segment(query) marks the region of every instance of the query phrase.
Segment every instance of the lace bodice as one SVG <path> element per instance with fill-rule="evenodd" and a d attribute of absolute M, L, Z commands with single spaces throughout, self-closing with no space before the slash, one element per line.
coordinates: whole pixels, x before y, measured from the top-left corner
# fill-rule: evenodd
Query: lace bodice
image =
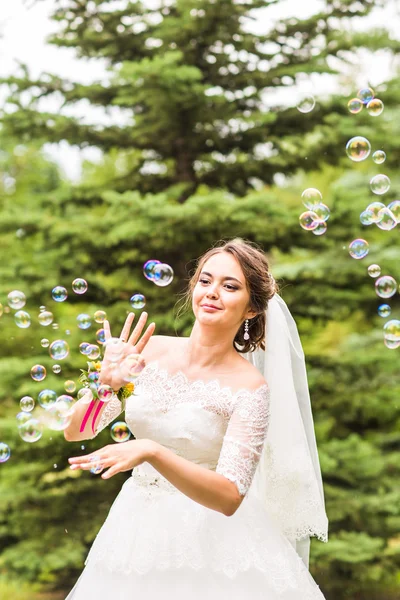
<path fill-rule="evenodd" d="M 245 495 L 250 487 L 262 450 L 267 433 L 270 412 L 268 385 L 264 384 L 254 391 L 243 389 L 234 392 L 228 387 L 222 387 L 218 380 L 205 381 L 201 380 L 191 381 L 181 372 L 172 375 L 166 370 L 159 367 L 158 361 L 153 361 L 146 366 L 136 381 L 135 394 L 128 398 L 126 406 L 126 421 L 136 438 L 152 439 L 187 459 L 219 473 L 235 483 L 241 495 Z M 104 410 L 97 430 L 99 431 L 119 415 L 121 410 L 121 403 L 116 400 L 110 402 Z"/>

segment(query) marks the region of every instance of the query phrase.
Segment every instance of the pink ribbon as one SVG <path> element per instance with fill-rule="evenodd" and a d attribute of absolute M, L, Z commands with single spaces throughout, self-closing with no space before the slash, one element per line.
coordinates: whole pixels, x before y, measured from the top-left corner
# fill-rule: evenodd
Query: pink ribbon
<path fill-rule="evenodd" d="M 80 432 L 83 432 L 86 426 L 92 412 L 97 402 L 98 402 L 92 421 L 92 432 L 95 433 L 95 423 L 98 416 L 105 402 L 94 400 L 93 399 L 90 403 L 88 408 L 85 414 L 80 427 Z"/>

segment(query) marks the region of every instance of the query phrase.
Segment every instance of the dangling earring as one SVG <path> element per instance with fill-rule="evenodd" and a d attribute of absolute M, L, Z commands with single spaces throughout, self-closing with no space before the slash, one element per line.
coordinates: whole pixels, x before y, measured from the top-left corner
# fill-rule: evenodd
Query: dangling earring
<path fill-rule="evenodd" d="M 246 340 L 246 341 L 250 339 L 250 336 L 248 332 L 249 326 L 249 321 L 250 320 L 246 319 L 245 324 L 244 340 Z"/>

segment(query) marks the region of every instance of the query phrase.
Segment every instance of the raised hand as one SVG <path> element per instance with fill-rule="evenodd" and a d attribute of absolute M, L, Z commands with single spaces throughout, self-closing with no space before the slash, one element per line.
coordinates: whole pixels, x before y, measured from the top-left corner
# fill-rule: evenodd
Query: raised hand
<path fill-rule="evenodd" d="M 130 331 L 135 317 L 134 313 L 129 313 L 122 330 L 119 338 L 112 338 L 109 321 L 105 320 L 103 325 L 105 332 L 105 352 L 100 375 L 99 383 L 110 385 L 115 391 L 128 383 L 123 374 L 123 370 L 120 366 L 127 363 L 133 355 L 140 355 L 150 339 L 155 330 L 155 323 L 151 323 L 143 334 L 142 333 L 147 320 L 148 314 L 143 312 L 131 334 Z M 143 368 L 145 364 L 144 357 L 137 357 L 138 368 Z"/>

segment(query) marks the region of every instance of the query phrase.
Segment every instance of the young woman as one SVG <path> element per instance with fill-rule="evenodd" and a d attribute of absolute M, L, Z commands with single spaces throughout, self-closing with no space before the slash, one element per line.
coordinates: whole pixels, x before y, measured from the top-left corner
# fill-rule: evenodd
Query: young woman
<path fill-rule="evenodd" d="M 136 439 L 122 444 L 109 445 L 90 455 L 70 459 L 71 469 L 92 469 L 95 460 L 106 479 L 121 471 L 133 470 L 130 479 L 125 483 L 91 549 L 83 573 L 66 600 L 125 600 L 129 598 L 190 600 L 300 600 L 324 598 L 304 563 L 260 498 L 249 493 L 264 447 L 271 419 L 270 390 L 264 375 L 243 356 L 265 347 L 266 314 L 277 289 L 263 251 L 238 239 L 214 247 L 203 255 L 189 284 L 187 295 L 196 321 L 189 337 L 154 336 L 154 323 L 142 335 L 147 316 L 144 312 L 130 335 L 134 315 L 129 315 L 120 336 L 123 346 L 123 356 L 140 353 L 145 365 L 135 383 L 135 393 L 127 401 L 125 418 Z M 87 426 L 81 434 L 79 428 L 87 405 L 78 403 L 71 423 L 64 433 L 67 440 L 79 440 L 94 436 Z M 124 383 L 106 350 L 100 379 L 117 390 Z M 96 433 L 108 425 L 121 412 L 121 403 L 116 399 L 106 404 L 99 416 Z M 106 322 L 107 338 L 112 335 Z"/>

